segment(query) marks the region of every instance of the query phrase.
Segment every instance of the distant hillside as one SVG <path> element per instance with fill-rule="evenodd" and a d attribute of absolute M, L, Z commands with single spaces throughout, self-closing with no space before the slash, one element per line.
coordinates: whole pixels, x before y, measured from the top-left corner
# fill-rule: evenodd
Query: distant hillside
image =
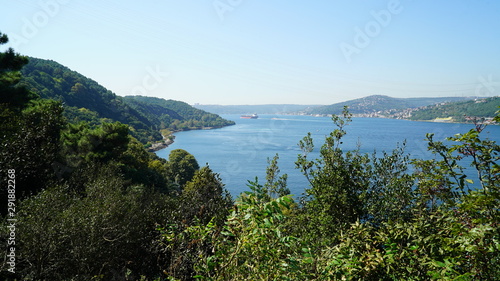
<path fill-rule="evenodd" d="M 219 115 L 211 113 L 195 108 L 184 102 L 163 99 L 154 97 L 136 96 L 125 96 L 123 99 L 128 105 L 145 115 L 150 120 L 154 123 L 163 126 L 168 123 L 168 127 L 176 131 L 178 130 L 199 129 L 207 127 L 216 128 L 235 124 L 234 122 L 221 118 Z"/>
<path fill-rule="evenodd" d="M 471 99 L 473 98 L 461 97 L 428 98 L 394 98 L 382 95 L 373 95 L 367 97 L 334 104 L 326 106 L 317 107 L 304 111 L 307 114 L 340 114 L 344 106 L 348 106 L 351 113 L 355 114 L 368 115 L 377 113 L 388 114 L 392 111 L 398 111 L 410 108 L 415 108 L 439 103 Z"/>
<path fill-rule="evenodd" d="M 180 130 L 229 125 L 233 123 L 217 116 L 194 108 L 183 102 L 142 97 L 132 98 L 125 98 L 118 96 L 96 82 L 54 61 L 34 58 L 30 58 L 28 63 L 22 70 L 23 78 L 20 84 L 25 86 L 43 98 L 59 100 L 63 102 L 65 107 L 65 116 L 72 122 L 86 121 L 93 125 L 108 121 L 117 121 L 132 126 L 131 134 L 144 143 L 162 140 L 160 129 Z"/>
<path fill-rule="evenodd" d="M 203 105 L 195 104 L 194 107 L 201 109 L 205 111 L 214 113 L 219 114 L 251 114 L 255 113 L 260 114 L 275 114 L 290 113 L 294 112 L 307 110 L 309 108 L 317 106 L 312 105 L 306 105 L 284 104 L 277 104 L 255 105 Z"/>
<path fill-rule="evenodd" d="M 468 117 L 477 117 L 492 118 L 497 115 L 495 114 L 500 108 L 500 97 L 491 97 L 489 98 L 480 99 L 458 102 L 448 103 L 444 104 L 432 105 L 417 109 L 411 112 L 410 120 L 432 120 L 446 118 L 451 119 L 448 121 L 465 122 Z"/>

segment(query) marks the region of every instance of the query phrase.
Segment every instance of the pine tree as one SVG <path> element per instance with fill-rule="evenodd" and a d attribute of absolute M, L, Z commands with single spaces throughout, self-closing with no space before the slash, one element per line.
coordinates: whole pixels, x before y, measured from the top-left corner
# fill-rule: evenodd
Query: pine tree
<path fill-rule="evenodd" d="M 18 87 L 17 85 L 21 79 L 21 75 L 20 71 L 24 65 L 28 64 L 28 58 L 17 54 L 12 48 L 8 48 L 5 52 L 0 52 L 0 105 L 3 109 L 2 110 L 3 114 L 6 106 L 12 110 L 18 110 L 24 108 L 28 102 L 36 97 L 36 96 L 27 89 L 23 87 Z M 0 32 L 0 45 L 8 44 L 8 36 Z"/>

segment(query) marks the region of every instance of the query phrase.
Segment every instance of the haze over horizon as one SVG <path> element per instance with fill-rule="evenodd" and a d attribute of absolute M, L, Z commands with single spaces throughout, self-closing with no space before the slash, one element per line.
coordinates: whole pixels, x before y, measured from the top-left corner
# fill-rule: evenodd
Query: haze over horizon
<path fill-rule="evenodd" d="M 189 103 L 230 105 L 249 104 L 331 104 L 377 94 L 399 98 L 457 96 L 495 96 L 500 94 L 500 20 L 500 1 L 413 1 L 409 0 L 345 1 L 292 2 L 282 1 L 218 0 L 194 1 L 120 1 L 22 0 L 2 2 L 4 14 L 0 20 L 0 31 L 8 35 L 10 40 L 8 46 L 23 55 L 54 60 L 96 81 L 118 95 L 143 95 L 183 101 Z"/>

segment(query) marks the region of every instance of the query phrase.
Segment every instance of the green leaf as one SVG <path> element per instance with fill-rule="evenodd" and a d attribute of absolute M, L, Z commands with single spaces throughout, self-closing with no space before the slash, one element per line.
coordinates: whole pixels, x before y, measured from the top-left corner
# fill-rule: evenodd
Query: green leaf
<path fill-rule="evenodd" d="M 308 263 L 309 264 L 314 262 L 314 259 L 310 257 L 304 259 L 304 263 Z"/>

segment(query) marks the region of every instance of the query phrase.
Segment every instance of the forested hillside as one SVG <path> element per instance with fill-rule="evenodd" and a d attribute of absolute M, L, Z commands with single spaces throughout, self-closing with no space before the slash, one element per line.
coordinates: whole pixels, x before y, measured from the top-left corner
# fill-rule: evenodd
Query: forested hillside
<path fill-rule="evenodd" d="M 200 167 L 194 157 L 186 151 L 179 149 L 171 151 L 168 161 L 146 151 L 143 145 L 132 134 L 134 127 L 110 119 L 115 117 L 127 121 L 149 120 L 127 105 L 123 100 L 91 81 L 53 63 L 36 60 L 37 66 L 28 71 L 32 76 L 21 83 L 21 70 L 28 62 L 28 58 L 15 53 L 12 49 L 0 53 L 0 190 L 0 244 L 5 245 L 0 264 L 0 280 L 151 280 L 164 277 L 168 267 L 184 258 L 180 250 L 186 246 L 162 243 L 158 226 L 167 226 L 176 232 L 194 223 L 207 223 L 211 221 L 221 226 L 233 203 L 217 175 L 207 167 Z M 67 119 L 64 112 L 70 108 L 62 102 L 75 105 L 77 111 L 88 111 L 96 124 L 83 122 L 79 113 L 73 118 Z M 190 275 L 192 262 L 188 259 L 176 274 Z M 0 46 L 8 41 L 7 36 L 0 33 Z M 117 110 L 106 115 L 103 111 L 111 109 L 114 104 Z M 30 90 L 38 91 L 44 98 L 39 97 Z M 71 83 L 78 88 L 71 92 Z M 47 98 L 57 94 L 56 100 Z"/>
<path fill-rule="evenodd" d="M 340 114 L 345 106 L 348 106 L 352 114 L 363 114 L 367 115 L 376 113 L 387 114 L 387 115 L 396 111 L 404 110 L 410 108 L 414 108 L 445 102 L 464 100 L 470 99 L 472 98 L 460 97 L 425 98 L 394 98 L 382 95 L 374 95 L 366 97 L 330 105 L 311 108 L 304 112 L 308 114 Z"/>
<path fill-rule="evenodd" d="M 127 96 L 123 98 L 128 105 L 140 112 L 155 124 L 160 127 L 167 127 L 175 131 L 180 130 L 208 128 L 217 128 L 234 124 L 233 121 L 226 120 L 215 114 L 211 113 L 195 108 L 184 102 L 162 99 L 153 97 L 135 96 Z"/>
<path fill-rule="evenodd" d="M 116 121 L 132 126 L 132 135 L 144 143 L 159 141 L 163 138 L 158 130 L 165 129 L 176 130 L 195 129 L 203 127 L 218 127 L 234 124 L 231 122 L 223 119 L 216 115 L 196 109 L 182 102 L 155 98 L 129 98 L 125 99 L 113 93 L 93 80 L 86 77 L 54 61 L 30 58 L 28 63 L 22 70 L 23 77 L 20 84 L 43 98 L 61 101 L 65 107 L 64 116 L 68 118 L 71 123 L 85 121 L 92 125 L 101 124 L 105 122 Z"/>
<path fill-rule="evenodd" d="M 449 121 L 462 122 L 466 122 L 469 117 L 492 118 L 497 115 L 496 114 L 500 105 L 500 97 L 492 97 L 488 98 L 467 101 L 441 104 L 428 106 L 412 111 L 409 119 L 414 120 L 433 120 L 439 118 L 453 118 Z"/>

